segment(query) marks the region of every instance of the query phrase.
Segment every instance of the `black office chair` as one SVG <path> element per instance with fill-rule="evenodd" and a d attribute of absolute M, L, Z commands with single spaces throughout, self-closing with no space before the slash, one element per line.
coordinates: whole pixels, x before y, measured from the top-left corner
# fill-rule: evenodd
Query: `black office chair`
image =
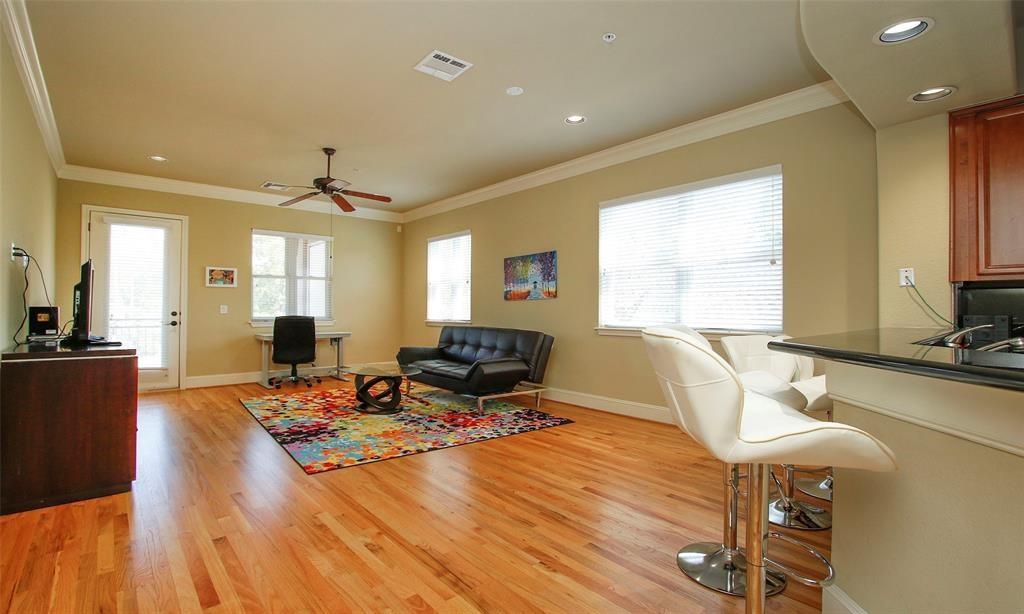
<path fill-rule="evenodd" d="M 279 390 L 283 382 L 287 380 L 293 383 L 304 382 L 308 387 L 312 387 L 314 378 L 317 384 L 321 382 L 321 378 L 317 376 L 307 376 L 299 375 L 297 369 L 299 364 L 313 364 L 316 358 L 316 343 L 314 317 L 306 316 L 282 316 L 275 318 L 274 325 L 272 362 L 279 364 L 287 364 L 292 365 L 290 375 L 286 377 L 271 377 L 268 383 Z"/>

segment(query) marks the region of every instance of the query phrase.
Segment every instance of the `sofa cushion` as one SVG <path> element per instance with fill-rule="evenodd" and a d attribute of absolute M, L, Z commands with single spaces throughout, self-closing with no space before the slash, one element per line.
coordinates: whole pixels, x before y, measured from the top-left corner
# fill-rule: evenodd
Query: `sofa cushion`
<path fill-rule="evenodd" d="M 438 345 L 443 355 L 449 360 L 471 364 L 481 360 L 500 358 L 517 358 L 524 361 L 531 369 L 527 379 L 539 383 L 542 379 L 553 338 L 537 331 L 466 326 L 444 327 L 441 332 Z"/>
<path fill-rule="evenodd" d="M 467 379 L 469 371 L 472 365 L 454 361 L 441 359 L 429 359 L 412 362 L 409 366 L 418 368 L 425 373 L 434 375 L 463 380 Z"/>

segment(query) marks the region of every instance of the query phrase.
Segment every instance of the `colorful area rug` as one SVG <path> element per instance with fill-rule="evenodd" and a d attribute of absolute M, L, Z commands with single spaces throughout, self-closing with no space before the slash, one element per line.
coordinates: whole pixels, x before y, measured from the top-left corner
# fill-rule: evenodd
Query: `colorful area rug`
<path fill-rule="evenodd" d="M 569 420 L 511 403 L 497 400 L 486 402 L 484 412 L 477 411 L 476 400 L 417 383 L 409 395 L 402 395 L 404 411 L 389 415 L 367 415 L 354 410 L 357 403 L 354 390 L 345 388 L 319 390 L 293 394 L 241 399 L 242 404 L 307 473 L 311 474 L 498 438 L 573 423 Z"/>

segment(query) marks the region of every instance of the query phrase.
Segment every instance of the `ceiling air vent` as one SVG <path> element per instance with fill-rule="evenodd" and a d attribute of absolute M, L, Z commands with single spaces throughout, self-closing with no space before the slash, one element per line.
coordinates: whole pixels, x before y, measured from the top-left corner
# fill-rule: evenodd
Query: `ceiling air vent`
<path fill-rule="evenodd" d="M 434 50 L 423 58 L 413 69 L 446 81 L 452 81 L 474 65 L 464 60 L 457 58 L 450 54 L 438 50 Z"/>
<path fill-rule="evenodd" d="M 274 182 L 270 181 L 265 181 L 260 187 L 262 188 L 281 191 L 287 190 L 289 187 L 288 185 Z"/>

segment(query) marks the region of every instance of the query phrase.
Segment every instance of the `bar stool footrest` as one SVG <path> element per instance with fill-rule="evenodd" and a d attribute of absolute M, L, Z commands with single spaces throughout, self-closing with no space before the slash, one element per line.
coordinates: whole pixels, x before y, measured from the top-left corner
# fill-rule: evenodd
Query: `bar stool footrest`
<path fill-rule="evenodd" d="M 826 576 L 821 579 L 807 578 L 791 568 L 766 557 L 764 559 L 766 565 L 805 585 L 822 588 L 832 585 L 834 581 L 834 569 L 830 561 L 815 548 L 801 541 L 784 534 L 776 532 L 769 532 L 769 538 L 779 539 L 802 548 L 821 562 L 827 570 Z"/>

